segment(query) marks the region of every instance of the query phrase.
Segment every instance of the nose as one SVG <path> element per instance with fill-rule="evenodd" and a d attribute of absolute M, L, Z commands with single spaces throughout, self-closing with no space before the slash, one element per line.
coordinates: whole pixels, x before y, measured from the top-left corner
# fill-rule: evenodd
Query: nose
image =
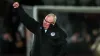
<path fill-rule="evenodd" d="M 47 22 L 44 24 L 49 25 L 51 24 Z"/>
<path fill-rule="evenodd" d="M 49 23 L 44 23 L 47 25 L 49 25 Z"/>

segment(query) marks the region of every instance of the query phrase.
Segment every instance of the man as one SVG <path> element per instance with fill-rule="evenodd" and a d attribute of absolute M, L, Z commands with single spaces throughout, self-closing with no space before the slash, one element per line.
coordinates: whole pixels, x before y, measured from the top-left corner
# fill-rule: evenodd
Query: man
<path fill-rule="evenodd" d="M 67 37 L 65 33 L 62 29 L 60 29 L 56 23 L 56 18 L 57 20 L 56 15 L 52 14 L 52 13 L 47 15 L 43 21 L 43 23 L 42 24 L 36 21 L 32 18 L 28 16 L 19 4 L 18 2 L 15 2 L 13 5 L 14 8 L 18 9 L 18 13 L 21 21 L 30 31 L 36 35 L 35 39 L 34 43 L 35 41 L 33 48 L 31 52 L 31 56 L 65 56 L 66 52 L 66 37 Z"/>

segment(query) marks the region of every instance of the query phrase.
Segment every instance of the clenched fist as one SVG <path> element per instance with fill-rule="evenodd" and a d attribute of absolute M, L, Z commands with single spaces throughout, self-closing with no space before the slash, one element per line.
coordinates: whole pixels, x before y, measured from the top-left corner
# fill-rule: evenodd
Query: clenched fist
<path fill-rule="evenodd" d="M 14 2 L 13 5 L 14 8 L 18 8 L 19 7 L 19 3 L 18 2 Z"/>

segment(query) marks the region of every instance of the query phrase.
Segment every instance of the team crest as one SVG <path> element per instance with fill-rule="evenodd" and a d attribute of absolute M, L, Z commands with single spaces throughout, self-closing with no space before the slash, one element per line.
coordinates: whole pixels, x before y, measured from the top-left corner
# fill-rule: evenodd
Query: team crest
<path fill-rule="evenodd" d="M 55 32 L 51 32 L 51 36 L 55 36 Z"/>

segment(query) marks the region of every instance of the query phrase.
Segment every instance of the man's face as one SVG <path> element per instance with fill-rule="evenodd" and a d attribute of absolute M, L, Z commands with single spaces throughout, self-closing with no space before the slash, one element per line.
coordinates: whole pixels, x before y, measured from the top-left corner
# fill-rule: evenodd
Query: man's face
<path fill-rule="evenodd" d="M 46 16 L 44 20 L 43 21 L 43 25 L 44 29 L 48 29 L 50 25 L 51 23 L 52 25 L 54 21 L 54 17 L 52 16 Z"/>

